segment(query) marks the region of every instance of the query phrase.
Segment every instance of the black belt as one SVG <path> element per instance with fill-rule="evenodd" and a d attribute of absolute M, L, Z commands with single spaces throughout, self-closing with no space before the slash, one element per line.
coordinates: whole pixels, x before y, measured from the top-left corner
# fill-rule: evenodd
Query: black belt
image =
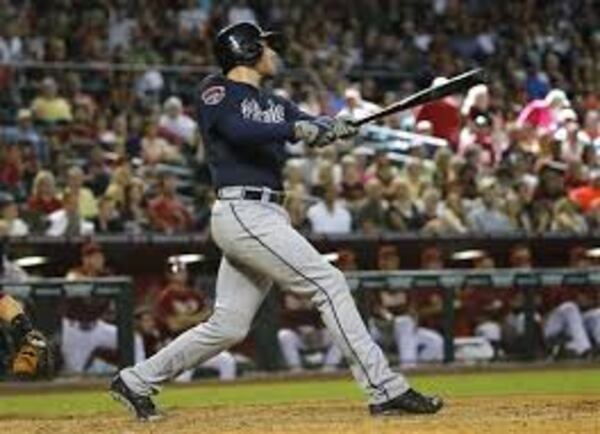
<path fill-rule="evenodd" d="M 221 197 L 221 195 L 217 195 L 220 200 L 240 200 L 238 199 L 246 200 L 261 201 L 265 200 L 270 203 L 283 204 L 284 200 L 284 194 L 280 192 L 266 192 L 262 190 L 241 190 L 239 197 Z"/>

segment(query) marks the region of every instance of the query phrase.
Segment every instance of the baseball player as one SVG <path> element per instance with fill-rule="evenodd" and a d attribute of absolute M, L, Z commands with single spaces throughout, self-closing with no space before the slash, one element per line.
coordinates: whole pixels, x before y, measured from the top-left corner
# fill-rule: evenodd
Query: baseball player
<path fill-rule="evenodd" d="M 374 415 L 406 413 L 435 413 L 443 407 L 441 398 L 424 396 L 410 387 L 403 375 L 392 372 L 384 355 L 369 334 L 356 308 L 343 274 L 323 258 L 316 249 L 291 226 L 289 216 L 283 207 L 281 168 L 285 161 L 285 142 L 303 141 L 307 146 L 322 146 L 358 133 L 348 121 L 314 117 L 300 111 L 294 104 L 260 87 L 262 79 L 274 75 L 277 70 L 277 56 L 272 47 L 275 35 L 249 23 L 238 23 L 223 29 L 216 37 L 215 54 L 224 74 L 211 76 L 204 80 L 199 90 L 198 121 L 207 152 L 207 157 L 218 198 L 212 209 L 211 228 L 213 238 L 223 253 L 217 280 L 215 309 L 209 320 L 187 331 L 152 357 L 120 372 L 110 385 L 110 394 L 134 412 L 139 420 L 150 421 L 161 418 L 150 396 L 159 390 L 159 385 L 244 339 L 256 312 L 273 282 L 290 291 L 310 297 L 320 311 L 324 323 L 350 364 L 355 378 L 370 399 L 369 411 Z"/>
<path fill-rule="evenodd" d="M 9 326 L 11 337 L 15 347 L 15 354 L 11 361 L 11 373 L 18 378 L 31 379 L 41 376 L 45 376 L 53 373 L 53 357 L 49 343 L 42 333 L 34 329 L 30 319 L 24 311 L 20 303 L 9 295 L 5 294 L 0 290 L 0 321 L 7 323 Z M 5 256 L 0 256 L 0 278 L 12 282 L 19 282 L 25 280 L 27 276 L 22 269 L 11 262 Z"/>

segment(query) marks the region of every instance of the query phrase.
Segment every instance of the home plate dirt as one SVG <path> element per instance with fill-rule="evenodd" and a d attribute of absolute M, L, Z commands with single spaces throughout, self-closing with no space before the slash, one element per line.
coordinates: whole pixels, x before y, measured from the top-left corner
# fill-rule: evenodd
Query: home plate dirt
<path fill-rule="evenodd" d="M 338 434 L 436 433 L 495 434 L 519 433 L 564 434 L 600 433 L 600 397 L 596 395 L 556 395 L 508 396 L 504 395 L 497 397 L 475 397 L 451 399 L 440 413 L 434 416 L 370 417 L 364 407 L 353 401 L 328 401 L 291 404 L 199 407 L 195 409 L 169 408 L 166 420 L 153 424 L 141 424 L 134 422 L 130 416 L 120 412 L 114 412 L 82 417 L 75 416 L 50 418 L 13 418 L 5 414 L 0 420 L 0 432 L 10 434 L 69 434 L 108 433 L 131 434 L 143 433 L 170 434 L 216 434 L 237 433 L 260 434 L 266 433 L 315 434 L 327 433 Z"/>

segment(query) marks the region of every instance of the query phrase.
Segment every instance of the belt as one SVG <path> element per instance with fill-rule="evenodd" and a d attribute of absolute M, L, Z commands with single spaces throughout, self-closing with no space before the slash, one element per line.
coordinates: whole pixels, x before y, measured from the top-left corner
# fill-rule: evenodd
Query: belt
<path fill-rule="evenodd" d="M 268 188 L 254 187 L 249 186 L 247 187 L 225 187 L 218 190 L 217 194 L 218 200 L 248 200 L 259 201 L 265 203 L 271 203 L 282 204 L 284 201 L 284 193 L 279 191 L 274 191 Z"/>

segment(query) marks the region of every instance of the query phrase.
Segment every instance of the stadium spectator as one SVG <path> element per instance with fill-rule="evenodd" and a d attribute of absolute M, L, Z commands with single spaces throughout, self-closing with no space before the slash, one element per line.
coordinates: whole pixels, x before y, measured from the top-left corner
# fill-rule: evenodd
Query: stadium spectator
<path fill-rule="evenodd" d="M 55 80 L 50 77 L 45 77 L 41 84 L 41 93 L 32 101 L 31 109 L 36 120 L 51 123 L 61 121 L 67 122 L 73 120 L 72 109 L 70 103 L 58 94 L 58 86 Z"/>
<path fill-rule="evenodd" d="M 164 138 L 159 135 L 159 127 L 156 121 L 150 119 L 146 124 L 141 142 L 142 157 L 146 165 L 155 165 L 159 163 L 178 162 L 181 158 L 179 151 L 170 143 Z"/>
<path fill-rule="evenodd" d="M 560 110 L 569 106 L 569 101 L 564 91 L 559 89 L 554 89 L 546 95 L 544 99 L 534 100 L 527 105 L 521 112 L 517 120 L 518 125 L 533 129 L 533 131 L 539 134 L 550 133 L 557 129 L 560 119 Z"/>
<path fill-rule="evenodd" d="M 348 117 L 354 119 L 360 119 L 370 115 L 378 111 L 379 110 L 379 106 L 363 99 L 361 95 L 360 90 L 354 87 L 349 87 L 344 92 L 344 105 L 338 113 L 337 116 Z"/>
<path fill-rule="evenodd" d="M 10 193 L 0 193 L 0 224 L 4 229 L 2 235 L 10 237 L 19 237 L 29 235 L 29 228 L 25 221 L 19 217 L 19 209 L 13 197 Z"/>
<path fill-rule="evenodd" d="M 369 322 L 371 332 L 376 340 L 385 347 L 394 346 L 397 352 L 399 362 L 403 368 L 415 367 L 419 362 L 434 362 L 443 360 L 443 338 L 437 331 L 419 326 L 418 313 L 415 309 L 415 301 L 410 293 L 394 288 L 393 284 L 389 283 L 372 294 L 370 312 L 372 316 Z M 392 245 L 380 245 L 377 254 L 377 269 L 383 271 L 397 271 L 400 266 L 400 260 L 396 246 Z"/>
<path fill-rule="evenodd" d="M 17 124 L 13 126 L 9 126 L 2 129 L 3 140 L 7 143 L 29 143 L 33 148 L 37 159 L 41 164 L 46 165 L 50 162 L 50 150 L 46 140 L 38 131 L 34 126 L 32 121 L 33 116 L 31 110 L 21 108 L 17 114 Z"/>
<path fill-rule="evenodd" d="M 481 204 L 471 210 L 466 218 L 469 226 L 472 231 L 481 233 L 498 232 L 509 232 L 515 229 L 512 225 L 507 215 L 502 211 L 498 205 L 497 185 L 495 179 L 487 178 L 480 182 L 481 200 Z"/>
<path fill-rule="evenodd" d="M 116 369 L 115 363 L 118 350 L 117 343 L 117 326 L 108 322 L 104 318 L 109 306 L 107 300 L 101 297 L 72 297 L 66 301 L 65 315 L 62 320 L 60 347 L 65 371 L 74 374 L 80 374 L 91 371 L 104 372 Z M 70 280 L 90 279 L 110 275 L 110 270 L 106 267 L 104 253 L 99 245 L 91 242 L 83 245 L 81 249 L 81 265 L 68 271 L 66 278 Z M 142 360 L 145 356 L 143 342 L 140 336 L 136 334 L 134 338 L 134 356 L 136 361 Z"/>
<path fill-rule="evenodd" d="M 181 100 L 176 97 L 169 97 L 164 104 L 164 113 L 159 120 L 159 126 L 161 134 L 167 137 L 171 143 L 192 145 L 196 144 L 198 131 L 196 122 L 183 112 L 183 106 Z"/>
<path fill-rule="evenodd" d="M 142 229 L 148 225 L 148 217 L 146 208 L 145 187 L 144 182 L 138 178 L 132 178 L 125 192 L 124 202 L 120 210 L 122 220 L 126 229 L 131 232 L 138 233 L 142 231 Z"/>
<path fill-rule="evenodd" d="M 184 265 L 177 262 L 169 272 L 167 285 L 161 292 L 157 301 L 157 308 L 156 315 L 161 327 L 164 331 L 165 343 L 175 338 L 180 334 L 202 322 L 206 321 L 212 313 L 212 308 L 202 291 L 195 291 L 188 287 L 189 276 Z M 232 354 L 228 351 L 224 351 L 201 364 L 202 367 L 218 370 L 220 380 L 233 380 L 236 376 L 236 362 Z M 176 381 L 183 382 L 189 381 L 193 378 L 194 370 L 189 370 L 182 373 L 177 377 Z"/>
<path fill-rule="evenodd" d="M 27 202 L 27 205 L 30 212 L 46 215 L 58 210 L 62 207 L 61 201 L 58 199 L 56 191 L 56 184 L 54 176 L 50 171 L 43 170 L 38 172 L 33 182 L 32 193 Z"/>
<path fill-rule="evenodd" d="M 590 174 L 590 184 L 572 189 L 568 194 L 570 200 L 577 204 L 578 207 L 585 212 L 589 210 L 596 201 L 600 199 L 600 170 L 593 170 Z"/>
<path fill-rule="evenodd" d="M 158 195 L 149 202 L 148 207 L 148 212 L 151 229 L 166 233 L 181 232 L 189 230 L 192 225 L 192 218 L 189 212 L 185 206 L 178 198 L 176 192 L 176 179 L 174 175 L 168 172 L 163 172 L 159 175 L 158 182 Z"/>
<path fill-rule="evenodd" d="M 400 178 L 394 180 L 395 192 L 387 210 L 389 228 L 396 231 L 417 231 L 421 229 L 424 223 L 422 212 L 417 205 L 411 198 L 409 186 L 407 182 Z"/>
<path fill-rule="evenodd" d="M 433 135 L 447 140 L 455 150 L 458 143 L 458 138 L 460 129 L 461 119 L 459 106 L 453 97 L 447 97 L 442 99 L 430 102 L 423 105 L 418 111 L 416 118 L 417 122 L 425 120 L 429 121 L 433 127 Z M 440 85 L 448 80 L 443 77 L 439 77 L 432 81 L 432 85 Z"/>
<path fill-rule="evenodd" d="M 372 178 L 365 182 L 365 191 L 366 195 L 365 199 L 358 207 L 355 220 L 358 230 L 366 234 L 370 234 L 377 233 L 383 230 L 388 224 L 386 212 L 387 203 L 383 197 L 383 187 L 381 182 L 376 178 Z"/>
<path fill-rule="evenodd" d="M 319 234 L 339 234 L 350 233 L 352 228 L 352 216 L 344 204 L 338 197 L 338 188 L 333 184 L 329 184 L 325 186 L 324 198 L 310 207 L 307 211 L 307 217 L 313 232 Z"/>
<path fill-rule="evenodd" d="M 98 215 L 91 221 L 94 225 L 94 233 L 97 234 L 122 233 L 124 228 L 123 224 L 115 208 L 114 200 L 108 197 L 101 197 L 98 202 Z"/>
<path fill-rule="evenodd" d="M 280 327 L 277 336 L 286 367 L 293 372 L 301 372 L 306 364 L 311 365 L 320 365 L 322 370 L 327 372 L 336 370 L 343 358 L 341 351 L 333 342 L 321 320 L 320 315 L 310 298 L 289 292 L 282 292 Z"/>
<path fill-rule="evenodd" d="M 84 186 L 84 172 L 79 166 L 72 166 L 67 173 L 67 178 L 66 187 L 72 195 L 76 196 L 78 201 L 79 213 L 83 218 L 88 219 L 95 217 L 98 211 L 96 198 L 91 190 Z"/>
<path fill-rule="evenodd" d="M 94 231 L 94 224 L 86 220 L 80 213 L 79 208 L 78 195 L 67 188 L 63 194 L 63 199 L 62 208 L 48 214 L 47 218 L 49 225 L 45 233 L 50 236 L 70 236 L 91 235 Z"/>

